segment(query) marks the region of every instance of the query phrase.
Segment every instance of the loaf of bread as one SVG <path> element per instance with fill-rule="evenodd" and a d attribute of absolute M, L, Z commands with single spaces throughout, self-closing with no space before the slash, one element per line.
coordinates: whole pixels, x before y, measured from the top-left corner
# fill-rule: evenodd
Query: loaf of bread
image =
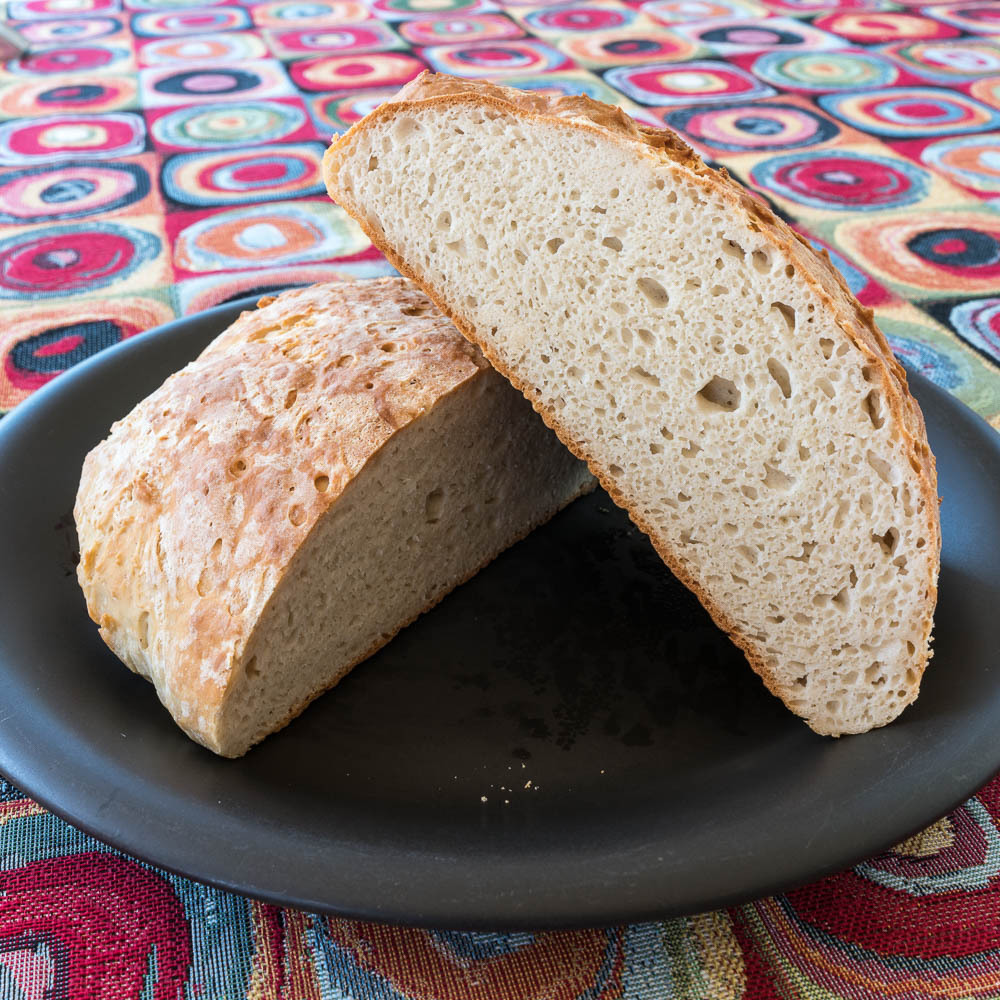
<path fill-rule="evenodd" d="M 537 409 L 651 539 L 661 556 L 741 648 L 768 687 L 820 734 L 857 733 L 888 722 L 916 697 L 929 651 L 940 547 L 936 470 L 919 409 L 870 309 L 860 306 L 832 265 L 724 173 L 709 169 L 672 133 L 640 126 L 619 110 L 584 97 L 556 98 L 425 73 L 335 141 L 324 160 L 328 189 L 400 271 L 413 278 Z"/>
<path fill-rule="evenodd" d="M 586 466 L 569 453 L 526 403 L 415 287 L 402 279 L 327 284 L 283 294 L 242 316 L 194 361 L 141 403 L 87 456 L 74 512 L 80 539 L 79 581 L 103 639 L 128 667 L 152 681 L 161 700 L 187 735 L 219 754 L 235 757 L 287 722 L 403 627 L 501 552 L 594 484 Z"/>

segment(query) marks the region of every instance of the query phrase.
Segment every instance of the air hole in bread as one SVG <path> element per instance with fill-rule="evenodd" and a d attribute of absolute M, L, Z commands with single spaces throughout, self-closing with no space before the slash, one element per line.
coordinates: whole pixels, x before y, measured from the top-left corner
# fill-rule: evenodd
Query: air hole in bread
<path fill-rule="evenodd" d="M 139 615 L 137 631 L 140 647 L 144 650 L 148 649 L 149 641 L 149 634 L 148 636 L 150 613 L 145 610 Z"/>
<path fill-rule="evenodd" d="M 450 211 L 443 211 L 438 216 L 436 222 L 437 229 L 446 231 L 451 229 L 452 222 L 452 217 Z"/>
<path fill-rule="evenodd" d="M 792 396 L 792 390 L 790 378 L 787 368 L 779 361 L 772 357 L 767 360 L 767 369 L 771 377 L 778 386 L 785 400 Z"/>
<path fill-rule="evenodd" d="M 608 468 L 610 475 L 617 478 L 623 475 L 623 469 L 619 466 L 614 464 L 610 464 Z"/>
<path fill-rule="evenodd" d="M 303 509 L 300 505 L 294 505 L 289 508 L 288 517 L 289 520 L 292 525 L 297 526 L 301 525 L 305 519 L 305 513 Z"/>
<path fill-rule="evenodd" d="M 623 245 L 621 240 L 616 237 L 610 236 L 612 237 L 605 237 L 602 241 L 603 246 L 617 252 L 621 252 Z"/>
<path fill-rule="evenodd" d="M 329 487 L 330 481 L 328 476 L 324 474 L 319 474 L 314 479 L 314 487 L 318 493 L 325 493 Z"/>
<path fill-rule="evenodd" d="M 686 458 L 695 458 L 703 449 L 693 441 L 690 441 L 687 447 L 681 450 L 681 455 Z"/>
<path fill-rule="evenodd" d="M 669 302 L 669 296 L 666 290 L 661 283 L 654 279 L 649 277 L 642 277 L 636 280 L 637 288 L 643 295 L 651 306 L 658 309 L 666 307 Z"/>
<path fill-rule="evenodd" d="M 662 445 L 655 443 L 649 443 L 649 450 L 651 454 L 656 455 L 661 454 L 664 450 Z"/>
<path fill-rule="evenodd" d="M 369 159 L 368 164 L 368 172 L 372 172 L 376 170 L 378 166 L 379 161 L 377 156 L 372 155 Z"/>
<path fill-rule="evenodd" d="M 444 501 L 444 491 L 440 488 L 436 488 L 428 494 L 425 503 L 425 519 L 428 524 L 436 524 L 440 519 Z"/>
<path fill-rule="evenodd" d="M 836 394 L 836 391 L 831 381 L 826 378 L 819 378 L 816 383 L 818 387 L 829 399 L 833 399 Z"/>
<path fill-rule="evenodd" d="M 846 586 L 833 596 L 831 603 L 841 611 L 845 613 L 849 612 L 851 607 L 851 601 L 850 588 Z"/>
<path fill-rule="evenodd" d="M 820 338 L 819 343 L 822 354 L 825 360 L 829 360 L 833 356 L 834 346 L 834 341 L 829 338 Z"/>
<path fill-rule="evenodd" d="M 235 477 L 240 475 L 247 469 L 247 464 L 243 458 L 237 458 L 231 463 L 230 471 Z"/>
<path fill-rule="evenodd" d="M 744 260 L 746 252 L 743 247 L 735 241 L 728 239 L 722 240 L 722 250 L 727 255 L 740 260 Z"/>
<path fill-rule="evenodd" d="M 458 256 L 462 257 L 466 257 L 466 251 L 464 239 L 460 239 L 455 241 L 445 243 L 445 248 Z"/>
<path fill-rule="evenodd" d="M 872 541 L 878 543 L 884 555 L 893 555 L 898 543 L 899 535 L 899 531 L 894 527 L 890 527 L 882 536 L 872 532 Z"/>
<path fill-rule="evenodd" d="M 697 394 L 705 409 L 723 412 L 733 412 L 739 407 L 741 400 L 741 393 L 733 381 L 719 376 L 715 376 L 702 387 Z"/>
<path fill-rule="evenodd" d="M 796 323 L 796 314 L 794 308 L 783 302 L 776 301 L 771 303 L 770 312 L 775 313 L 784 321 L 787 331 L 790 333 L 794 332 Z"/>
<path fill-rule="evenodd" d="M 882 411 L 881 398 L 880 393 L 876 390 L 871 390 L 865 398 L 863 405 L 873 425 L 876 429 L 880 429 L 884 424 L 884 415 Z"/>
<path fill-rule="evenodd" d="M 653 345 L 654 339 L 653 335 L 650 330 L 643 328 L 636 329 L 636 335 L 638 338 L 644 345 L 649 346 Z"/>
<path fill-rule="evenodd" d="M 795 478 L 785 473 L 780 469 L 766 462 L 764 465 L 765 470 L 764 485 L 770 489 L 778 491 L 787 491 L 791 489 L 795 482 Z"/>
<path fill-rule="evenodd" d="M 564 245 L 565 240 L 558 238 L 552 238 L 547 241 L 546 246 L 549 252 L 553 254 L 557 253 L 560 247 Z"/>
<path fill-rule="evenodd" d="M 631 377 L 642 384 L 651 388 L 659 387 L 661 383 L 659 378 L 639 366 L 634 366 L 629 373 Z"/>
<path fill-rule="evenodd" d="M 749 350 L 743 343 L 738 343 L 734 345 L 733 349 L 736 354 L 743 356 L 749 354 Z"/>
<path fill-rule="evenodd" d="M 867 462 L 874 470 L 878 475 L 881 480 L 887 484 L 892 485 L 897 481 L 897 476 L 896 471 L 890 462 L 878 456 L 873 451 L 868 450 L 866 456 Z"/>
<path fill-rule="evenodd" d="M 760 249 L 753 251 L 751 258 L 754 269 L 759 273 L 764 274 L 768 273 L 771 268 L 771 260 L 770 255 L 766 252 Z"/>
<path fill-rule="evenodd" d="M 523 265 L 527 262 L 527 257 L 519 248 L 515 248 L 513 252 L 515 258 L 519 264 Z"/>

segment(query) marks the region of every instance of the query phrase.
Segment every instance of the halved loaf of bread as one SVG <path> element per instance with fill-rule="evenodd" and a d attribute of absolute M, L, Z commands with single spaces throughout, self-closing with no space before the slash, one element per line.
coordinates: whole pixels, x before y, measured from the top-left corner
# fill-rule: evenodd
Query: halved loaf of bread
<path fill-rule="evenodd" d="M 193 362 L 137 406 L 86 458 L 74 513 L 80 538 L 79 582 L 103 638 L 126 665 L 153 682 L 161 700 L 187 734 L 218 754 L 235 757 L 288 721 L 402 628 L 502 551 L 594 484 L 586 466 L 571 455 L 524 401 L 414 286 L 400 278 L 369 282 L 335 283 L 289 292 L 243 315 Z"/>
<path fill-rule="evenodd" d="M 724 174 L 707 168 L 674 134 L 640 126 L 619 110 L 583 97 L 555 99 L 483 83 L 424 74 L 334 142 L 324 162 L 328 189 L 402 272 L 413 278 L 535 407 L 652 540 L 664 560 L 743 650 L 770 690 L 821 734 L 859 733 L 892 720 L 916 696 L 929 651 L 940 549 L 935 467 L 919 410 L 870 310 L 860 306 L 830 263 Z"/>

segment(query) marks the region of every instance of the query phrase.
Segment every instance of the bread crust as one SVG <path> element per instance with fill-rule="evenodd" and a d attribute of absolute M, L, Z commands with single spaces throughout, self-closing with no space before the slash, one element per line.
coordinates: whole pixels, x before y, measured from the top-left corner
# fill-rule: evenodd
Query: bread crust
<path fill-rule="evenodd" d="M 331 144 L 324 159 L 324 175 L 330 196 L 354 218 L 372 241 L 398 271 L 415 281 L 471 342 L 477 345 L 500 373 L 525 394 L 546 423 L 572 452 L 584 461 L 615 502 L 649 538 L 666 565 L 695 594 L 716 623 L 744 653 L 769 690 L 780 698 L 787 693 L 767 665 L 763 651 L 713 600 L 654 527 L 642 517 L 633 498 L 622 493 L 611 479 L 609 471 L 594 459 L 585 441 L 577 440 L 553 410 L 541 404 L 533 390 L 510 369 L 440 289 L 433 286 L 389 245 L 383 233 L 369 221 L 364 210 L 339 183 L 340 164 L 357 138 L 394 117 L 430 107 L 461 106 L 491 108 L 527 121 L 596 133 L 642 157 L 673 168 L 687 180 L 724 199 L 735 216 L 743 218 L 774 249 L 789 257 L 800 275 L 835 318 L 838 329 L 864 357 L 871 381 L 881 392 L 903 441 L 924 505 L 924 537 L 935 558 L 929 561 L 926 607 L 922 622 L 924 640 L 912 665 L 916 677 L 907 704 L 916 698 L 922 674 L 932 654 L 929 645 L 933 622 L 941 544 L 935 459 L 928 445 L 923 416 L 908 387 L 906 374 L 876 323 L 873 310 L 858 303 L 825 251 L 817 253 L 806 240 L 732 179 L 726 170 L 711 170 L 674 132 L 639 125 L 620 109 L 583 96 L 552 97 L 501 86 L 482 80 L 468 80 L 424 72 Z M 816 731 L 828 735 L 841 735 L 810 723 Z"/>
<path fill-rule="evenodd" d="M 399 277 L 375 281 L 331 283 L 289 292 L 242 316 L 194 361 L 137 406 L 85 460 L 74 511 L 80 542 L 79 581 L 103 640 L 134 671 L 150 679 L 178 724 L 197 741 L 218 751 L 217 719 L 263 610 L 310 533 L 370 459 L 400 430 L 463 384 L 490 372 L 480 353 L 460 337 L 418 289 Z M 398 356 L 391 348 L 403 336 L 412 349 Z"/>

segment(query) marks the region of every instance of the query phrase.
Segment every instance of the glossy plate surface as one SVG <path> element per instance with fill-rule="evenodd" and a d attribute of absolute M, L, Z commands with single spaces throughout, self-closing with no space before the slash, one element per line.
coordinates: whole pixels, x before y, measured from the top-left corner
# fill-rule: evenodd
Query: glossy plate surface
<path fill-rule="evenodd" d="M 818 738 L 774 700 L 693 598 L 664 568 L 646 540 L 602 492 L 581 500 L 454 593 L 290 725 L 239 761 L 219 760 L 176 730 L 148 683 L 130 674 L 100 642 L 75 581 L 71 511 L 83 456 L 136 402 L 199 352 L 239 311 L 234 304 L 170 324 L 94 357 L 58 379 L 0 422 L 0 772 L 60 815 L 111 844 L 166 868 L 233 890 L 304 908 L 438 927 L 486 928 L 591 925 L 706 910 L 800 883 L 879 851 L 938 817 L 976 790 L 1000 768 L 1000 438 L 978 417 L 917 375 L 911 377 L 939 463 L 944 545 L 934 657 L 920 699 L 893 725 L 863 737 Z"/>

